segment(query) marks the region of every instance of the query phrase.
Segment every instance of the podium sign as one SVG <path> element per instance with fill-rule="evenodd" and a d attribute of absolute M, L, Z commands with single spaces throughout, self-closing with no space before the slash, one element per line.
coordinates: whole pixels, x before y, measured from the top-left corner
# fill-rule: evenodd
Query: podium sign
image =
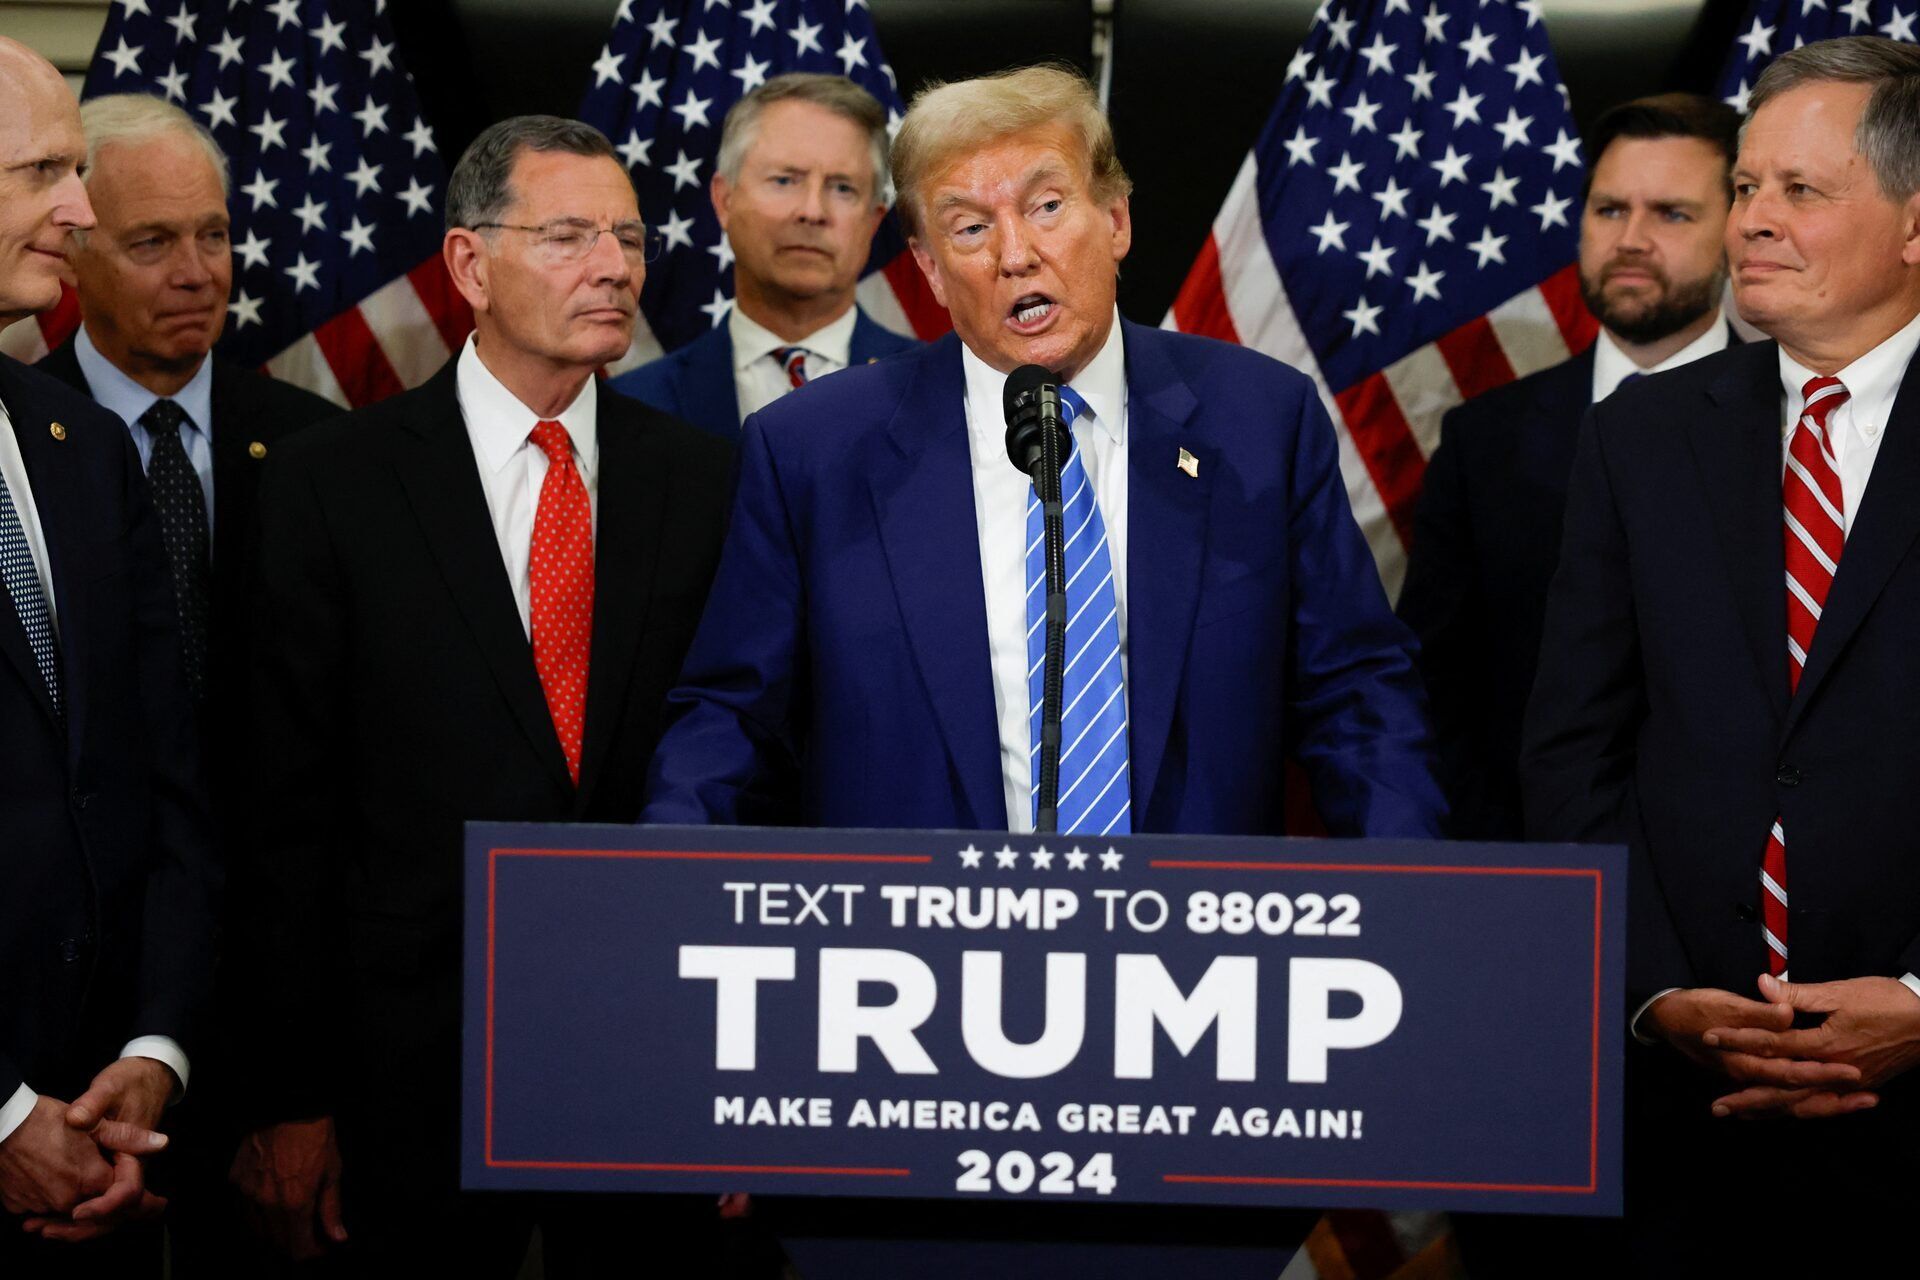
<path fill-rule="evenodd" d="M 471 824 L 468 829 L 463 1184 L 472 1189 L 692 1191 L 1190 1204 L 1438 1208 L 1606 1215 L 1619 1213 L 1625 860 L 1620 848 L 1139 836 L 1099 841 L 968 833 Z"/>

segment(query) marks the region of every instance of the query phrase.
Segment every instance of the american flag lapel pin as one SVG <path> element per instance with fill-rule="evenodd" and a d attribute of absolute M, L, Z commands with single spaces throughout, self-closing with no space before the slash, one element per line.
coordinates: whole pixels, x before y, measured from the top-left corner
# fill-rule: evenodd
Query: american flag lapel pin
<path fill-rule="evenodd" d="M 1177 465 L 1180 470 L 1190 477 L 1198 479 L 1198 459 L 1184 447 L 1179 450 Z"/>

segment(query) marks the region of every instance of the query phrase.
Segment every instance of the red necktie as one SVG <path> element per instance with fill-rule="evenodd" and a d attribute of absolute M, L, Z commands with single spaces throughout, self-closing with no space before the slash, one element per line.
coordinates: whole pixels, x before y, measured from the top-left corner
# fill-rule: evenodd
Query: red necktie
<path fill-rule="evenodd" d="M 1827 425 L 1832 414 L 1850 395 L 1837 378 L 1815 377 L 1803 389 L 1805 407 L 1789 442 L 1783 479 L 1784 529 L 1790 690 L 1796 690 L 1845 545 L 1845 502 Z M 1786 977 L 1788 958 L 1788 926 L 1786 849 L 1783 822 L 1776 818 L 1769 834 L 1760 875 L 1763 928 L 1771 974 Z"/>
<path fill-rule="evenodd" d="M 805 364 L 807 353 L 806 348 L 795 346 L 776 348 L 772 354 L 780 362 L 788 377 L 792 389 L 800 389 L 808 380 Z"/>
<path fill-rule="evenodd" d="M 594 593 L 591 512 L 587 492 L 573 461 L 568 432 L 558 421 L 540 421 L 529 436 L 549 459 L 536 510 L 529 563 L 531 635 L 534 661 L 557 737 L 576 786 L 579 780 L 588 676 Z"/>

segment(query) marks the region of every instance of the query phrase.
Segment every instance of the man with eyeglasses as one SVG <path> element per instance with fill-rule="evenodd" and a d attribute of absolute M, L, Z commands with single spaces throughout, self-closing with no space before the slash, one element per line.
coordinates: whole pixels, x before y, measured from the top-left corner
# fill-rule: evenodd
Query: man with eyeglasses
<path fill-rule="evenodd" d="M 598 1274 L 620 1236 L 599 1210 L 462 1194 L 457 1187 L 462 821 L 632 821 L 666 695 L 699 617 L 721 543 L 729 449 L 723 442 L 598 385 L 593 372 L 628 348 L 644 276 L 647 238 L 630 180 L 602 134 L 579 122 L 532 115 L 491 126 L 464 153 L 449 180 L 444 259 L 477 324 L 458 356 L 421 388 L 306 433 L 270 458 L 263 494 L 255 617 L 255 863 L 241 885 L 244 948 L 265 993 L 253 1023 L 258 1128 L 242 1146 L 233 1171 L 270 1236 L 295 1257 L 344 1251 L 357 1275 L 515 1276 L 538 1224 L 549 1277 Z M 712 1203 L 660 1200 L 619 1205 L 624 1245 L 703 1250 L 716 1221 Z"/>

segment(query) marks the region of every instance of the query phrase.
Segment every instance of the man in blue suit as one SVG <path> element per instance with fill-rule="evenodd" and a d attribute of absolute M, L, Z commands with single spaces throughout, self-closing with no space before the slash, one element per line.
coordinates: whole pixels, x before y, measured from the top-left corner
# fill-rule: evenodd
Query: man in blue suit
<path fill-rule="evenodd" d="M 1443 812 L 1409 635 L 1392 615 L 1344 495 L 1332 426 L 1308 378 L 1251 350 L 1119 322 L 1115 307 L 1118 266 L 1130 247 L 1129 184 L 1090 88 L 1074 74 L 1042 66 L 922 92 L 895 138 L 894 171 L 917 260 L 955 321 L 955 337 L 809 386 L 747 419 L 729 542 L 652 770 L 646 821 L 1032 830 L 1036 755 L 1032 726 L 1029 481 L 1008 462 L 1001 399 L 1008 372 L 1034 362 L 1057 372 L 1076 413 L 1067 469 L 1070 589 L 1059 831 L 1281 833 L 1283 760 L 1291 753 L 1307 768 L 1321 816 L 1336 835 L 1436 836 Z"/>
<path fill-rule="evenodd" d="M 612 381 L 613 388 L 735 443 L 744 418 L 810 380 L 847 367 L 864 365 L 917 344 L 878 325 L 855 304 L 855 289 L 886 206 L 887 120 L 880 103 L 849 78 L 799 73 L 775 77 L 741 98 L 725 119 L 710 195 L 734 266 L 735 300 L 725 321 L 678 350 Z"/>

